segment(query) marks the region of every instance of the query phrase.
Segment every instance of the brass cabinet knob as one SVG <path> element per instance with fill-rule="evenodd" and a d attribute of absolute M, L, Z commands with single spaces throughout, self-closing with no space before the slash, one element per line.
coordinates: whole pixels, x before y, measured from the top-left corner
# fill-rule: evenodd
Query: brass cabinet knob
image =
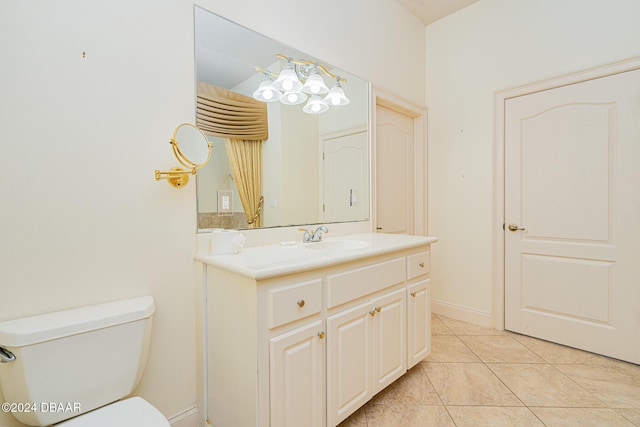
<path fill-rule="evenodd" d="M 379 313 L 380 311 L 381 313 L 381 307 L 375 307 L 375 311 Z"/>
<path fill-rule="evenodd" d="M 305 303 L 304 299 L 301 299 L 297 301 L 297 305 L 301 308 L 304 307 Z"/>
<path fill-rule="evenodd" d="M 324 339 L 325 337 L 325 333 L 326 332 L 322 331 L 318 333 L 317 334 L 320 339 Z"/>
<path fill-rule="evenodd" d="M 371 310 L 369 313 L 372 317 L 376 315 L 376 310 Z"/>
<path fill-rule="evenodd" d="M 415 298 L 417 294 L 415 291 L 413 292 L 411 292 L 410 295 Z"/>
<path fill-rule="evenodd" d="M 424 268 L 425 267 L 425 263 L 423 262 L 421 263 L 419 263 L 419 267 Z"/>

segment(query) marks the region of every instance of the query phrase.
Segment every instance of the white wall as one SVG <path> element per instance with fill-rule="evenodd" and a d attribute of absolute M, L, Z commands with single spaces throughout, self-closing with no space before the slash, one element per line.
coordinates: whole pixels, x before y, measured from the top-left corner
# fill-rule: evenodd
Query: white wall
<path fill-rule="evenodd" d="M 428 178 L 429 234 L 441 239 L 433 248 L 433 297 L 436 302 L 469 311 L 472 317 L 490 319 L 492 308 L 493 274 L 493 242 L 494 108 L 494 92 L 630 57 L 640 55 L 640 3 L 636 0 L 618 0 L 611 2 L 596 0 L 539 0 L 535 1 L 481 0 L 467 8 L 427 27 L 427 49 L 426 97 L 429 117 L 428 134 Z"/>
<path fill-rule="evenodd" d="M 196 203 L 193 179 L 185 189 L 175 189 L 153 178 L 154 169 L 176 167 L 168 142 L 176 125 L 194 120 L 193 5 L 189 0 L 136 1 L 117 0 L 34 2 L 3 0 L 0 6 L 0 118 L 2 167 L 0 171 L 0 320 L 147 294 L 154 296 L 157 305 L 150 357 L 143 380 L 136 391 L 169 417 L 188 409 L 195 403 L 194 270 L 193 263 Z M 424 102 L 424 27 L 394 2 L 383 0 L 325 1 L 316 19 L 304 19 L 300 2 L 290 0 L 270 1 L 201 1 L 203 6 L 372 81 L 377 85 L 419 104 Z M 0 426 L 18 425 L 9 414 L 0 413 Z M 396 64 L 405 61 L 405 78 L 395 80 Z M 317 31 L 308 31 L 312 24 L 322 24 L 336 16 L 333 26 L 321 25 Z M 294 26 L 283 25 L 279 18 L 299 18 Z"/>

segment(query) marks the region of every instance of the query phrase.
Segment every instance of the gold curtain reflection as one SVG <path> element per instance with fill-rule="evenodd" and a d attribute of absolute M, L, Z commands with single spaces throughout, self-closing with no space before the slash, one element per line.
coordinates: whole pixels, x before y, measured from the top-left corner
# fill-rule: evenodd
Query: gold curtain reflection
<path fill-rule="evenodd" d="M 263 141 L 268 139 L 267 107 L 265 103 L 235 92 L 199 81 L 197 85 L 197 110 L 196 125 L 206 133 L 223 138 L 250 140 L 259 140 Z"/>
<path fill-rule="evenodd" d="M 262 196 L 262 172 L 261 168 L 262 162 L 262 140 L 257 140 L 228 139 L 224 142 L 231 169 L 234 180 L 238 189 L 239 196 L 250 228 L 262 228 L 262 209 L 264 200 Z"/>

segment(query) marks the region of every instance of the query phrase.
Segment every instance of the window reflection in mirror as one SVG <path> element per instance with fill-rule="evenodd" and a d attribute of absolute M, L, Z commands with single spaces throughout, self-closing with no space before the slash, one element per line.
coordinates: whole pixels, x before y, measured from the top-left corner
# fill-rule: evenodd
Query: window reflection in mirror
<path fill-rule="evenodd" d="M 368 220 L 369 213 L 369 83 L 307 54 L 293 49 L 196 6 L 195 11 L 196 73 L 198 82 L 226 89 L 250 97 L 264 79 L 264 74 L 254 71 L 256 66 L 278 74 L 287 64 L 276 57 L 277 52 L 293 58 L 315 61 L 348 81 L 341 85 L 350 101 L 348 105 L 333 107 L 323 114 L 307 114 L 302 111 L 303 105 L 285 105 L 279 102 L 267 103 L 268 138 L 262 143 L 260 184 L 263 203 L 258 210 L 261 227 L 296 226 L 323 223 Z M 198 229 L 221 228 L 249 229 L 253 227 L 248 221 L 256 212 L 245 212 L 234 174 L 228 160 L 225 138 L 213 136 L 203 128 L 214 145 L 211 161 L 197 174 Z M 326 84 L 330 87 L 334 82 L 324 75 Z"/>

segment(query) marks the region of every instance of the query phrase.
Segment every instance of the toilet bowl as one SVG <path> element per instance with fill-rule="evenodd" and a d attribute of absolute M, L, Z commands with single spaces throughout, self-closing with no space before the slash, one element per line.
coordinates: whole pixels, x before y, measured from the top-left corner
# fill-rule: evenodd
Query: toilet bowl
<path fill-rule="evenodd" d="M 6 402 L 20 404 L 30 402 L 35 410 L 11 412 L 20 421 L 31 426 L 82 427 L 170 427 L 169 422 L 156 408 L 140 397 L 129 397 L 139 382 L 145 367 L 149 348 L 152 319 L 155 308 L 153 297 L 146 296 L 7 321 L 0 323 L 0 387 Z"/>
<path fill-rule="evenodd" d="M 170 427 L 168 420 L 154 407 L 142 398 L 138 397 L 134 397 L 125 400 L 119 401 L 55 425 L 55 427 L 163 427 Z"/>

